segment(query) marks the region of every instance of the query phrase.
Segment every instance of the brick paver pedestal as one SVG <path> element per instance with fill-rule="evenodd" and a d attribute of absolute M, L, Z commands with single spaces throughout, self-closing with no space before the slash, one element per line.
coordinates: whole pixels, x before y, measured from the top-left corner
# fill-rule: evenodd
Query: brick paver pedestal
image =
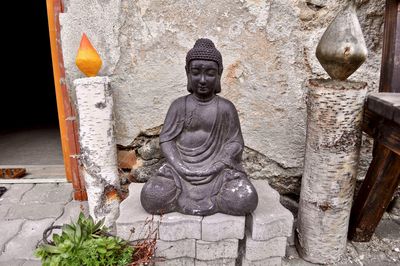
<path fill-rule="evenodd" d="M 143 184 L 132 183 L 129 188 L 129 197 L 120 204 L 120 216 L 117 221 L 117 235 L 125 239 L 136 240 L 143 239 L 146 235 L 146 229 L 149 220 L 153 219 L 153 227 L 158 226 L 158 236 L 156 252 L 156 265 L 168 265 L 203 266 L 230 265 L 235 266 L 236 261 L 240 265 L 281 265 L 281 259 L 285 254 L 287 238 L 292 234 L 293 218 L 292 214 L 279 203 L 279 194 L 268 185 L 266 180 L 253 181 L 259 196 L 259 204 L 256 210 L 249 216 L 233 216 L 218 213 L 210 216 L 194 216 L 177 213 L 171 213 L 161 216 L 152 216 L 144 211 L 140 203 L 140 194 Z M 131 228 L 135 228 L 135 233 L 131 232 Z"/>

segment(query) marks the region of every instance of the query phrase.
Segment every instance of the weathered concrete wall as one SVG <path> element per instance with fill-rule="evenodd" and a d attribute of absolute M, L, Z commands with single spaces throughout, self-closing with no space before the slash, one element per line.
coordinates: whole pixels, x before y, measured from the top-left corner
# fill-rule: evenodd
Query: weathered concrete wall
<path fill-rule="evenodd" d="M 304 154 L 305 136 L 305 93 L 302 84 L 307 78 L 328 77 L 315 58 L 315 50 L 319 39 L 336 14 L 346 4 L 348 0 L 220 0 L 179 0 L 173 1 L 145 0 L 65 0 L 66 13 L 61 15 L 62 35 L 62 45 L 68 82 L 71 88 L 72 80 L 81 76 L 74 62 L 82 32 L 86 33 L 105 63 L 99 75 L 109 75 L 114 93 L 117 130 L 117 143 L 125 146 L 130 144 L 140 132 L 162 124 L 168 107 L 172 100 L 187 93 L 184 67 L 186 54 L 198 37 L 207 37 L 213 40 L 223 56 L 224 64 L 222 95 L 233 101 L 238 109 L 246 146 L 260 154 L 263 161 L 261 170 L 265 172 L 283 172 L 295 177 L 301 175 Z M 368 82 L 370 90 L 377 90 L 379 81 L 382 40 L 384 0 L 360 0 L 358 14 L 369 51 L 367 62 L 350 78 Z"/>

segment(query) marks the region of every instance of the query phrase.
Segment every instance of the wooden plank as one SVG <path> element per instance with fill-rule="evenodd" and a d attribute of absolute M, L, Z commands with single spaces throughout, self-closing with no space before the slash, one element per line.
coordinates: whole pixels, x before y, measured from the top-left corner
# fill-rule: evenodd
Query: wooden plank
<path fill-rule="evenodd" d="M 380 91 L 385 92 L 400 92 L 400 66 L 399 61 L 400 63 L 400 11 L 399 7 L 400 1 L 392 0 L 386 0 L 385 17 L 382 58 L 381 68 Z"/>
<path fill-rule="evenodd" d="M 51 48 L 53 68 L 54 79 L 56 91 L 57 108 L 58 110 L 62 147 L 66 174 L 68 180 L 72 181 L 74 190 L 74 200 L 87 200 L 84 181 L 80 174 L 78 160 L 76 155 L 79 154 L 79 146 L 75 116 L 75 111 L 71 104 L 65 80 L 65 72 L 63 58 L 60 43 L 61 42 L 60 33 L 59 15 L 63 10 L 62 0 L 46 0 L 48 20 Z"/>
<path fill-rule="evenodd" d="M 376 113 L 389 120 L 395 121 L 394 120 L 394 114 L 396 109 L 400 111 L 400 93 L 385 93 L 381 92 L 379 93 L 372 93 L 368 95 L 366 106 L 368 110 L 372 111 Z"/>
<path fill-rule="evenodd" d="M 364 112 L 363 122 L 362 127 L 364 132 L 366 132 L 369 136 L 373 137 L 375 141 L 377 141 L 400 156 L 400 125 L 392 121 L 388 120 L 384 118 L 378 114 L 367 109 Z"/>
<path fill-rule="evenodd" d="M 369 242 L 383 214 L 387 208 L 392 198 L 393 194 L 400 182 L 400 157 L 382 145 L 378 144 L 376 148 L 379 155 L 374 157 L 369 168 L 365 179 L 361 187 L 358 195 L 355 201 L 354 201 L 351 213 L 348 238 L 351 240 L 359 242 Z"/>
<path fill-rule="evenodd" d="M 8 179 L 15 178 L 20 178 L 26 175 L 26 169 L 24 168 L 4 167 L 0 167 L 0 178 Z"/>

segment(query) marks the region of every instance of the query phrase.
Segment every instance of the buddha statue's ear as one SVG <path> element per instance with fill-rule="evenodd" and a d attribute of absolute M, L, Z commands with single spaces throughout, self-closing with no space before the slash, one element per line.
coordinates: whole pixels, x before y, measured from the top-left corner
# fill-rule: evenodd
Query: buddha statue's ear
<path fill-rule="evenodd" d="M 190 83 L 188 79 L 187 89 L 189 93 L 193 93 L 193 91 L 190 85 Z"/>
<path fill-rule="evenodd" d="M 187 77 L 187 89 L 189 93 L 193 93 L 193 91 L 191 87 L 191 80 L 190 80 L 191 78 L 189 74 L 187 66 L 185 66 Z"/>

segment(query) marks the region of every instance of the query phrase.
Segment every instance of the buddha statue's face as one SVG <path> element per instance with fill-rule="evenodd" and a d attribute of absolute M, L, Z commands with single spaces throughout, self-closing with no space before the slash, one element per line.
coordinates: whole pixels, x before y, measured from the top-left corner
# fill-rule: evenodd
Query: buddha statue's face
<path fill-rule="evenodd" d="M 202 100 L 209 100 L 213 98 L 216 93 L 216 89 L 220 81 L 220 76 L 218 72 L 218 65 L 216 62 L 207 60 L 192 60 L 189 65 L 188 73 L 187 73 L 189 84 L 191 88 L 194 95 L 198 98 Z"/>

